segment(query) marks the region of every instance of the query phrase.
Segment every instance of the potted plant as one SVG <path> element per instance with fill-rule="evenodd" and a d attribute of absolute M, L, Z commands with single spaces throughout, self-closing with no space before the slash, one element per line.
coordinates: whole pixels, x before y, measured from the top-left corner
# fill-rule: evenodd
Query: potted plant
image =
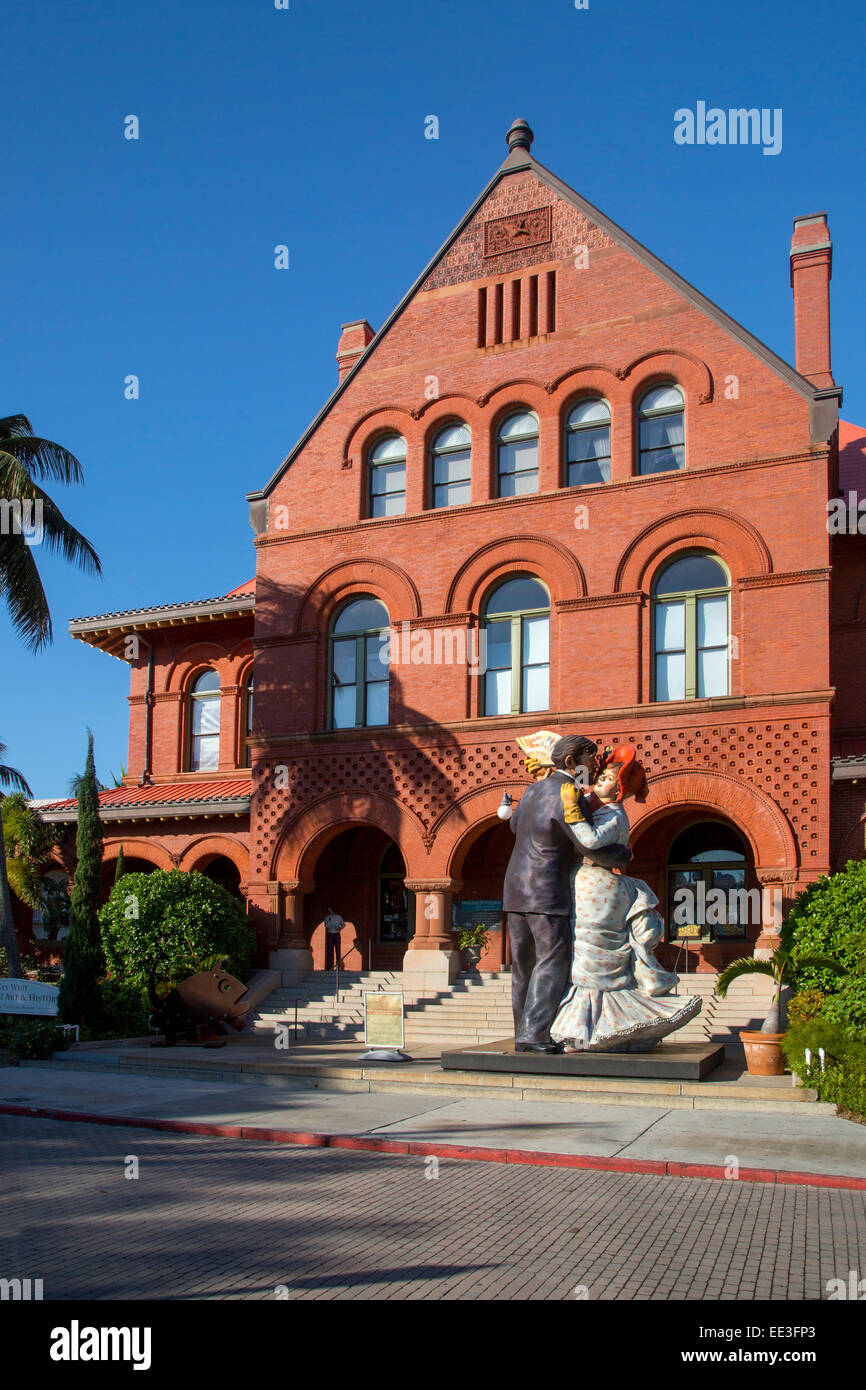
<path fill-rule="evenodd" d="M 774 980 L 775 989 L 770 1009 L 759 1031 L 741 1030 L 740 1037 L 744 1047 L 749 1074 L 758 1076 L 781 1075 L 785 1069 L 781 1044 L 786 1025 L 786 1005 L 782 990 L 794 984 L 797 971 L 808 967 L 826 969 L 840 976 L 847 973 L 844 967 L 831 958 L 811 953 L 794 956 L 793 952 L 779 948 L 768 958 L 744 957 L 731 962 L 719 977 L 714 991 L 723 999 L 735 979 L 752 973 L 770 976 Z"/>
<path fill-rule="evenodd" d="M 489 934 L 485 924 L 479 924 L 475 926 L 462 928 L 458 934 L 458 947 L 462 951 L 467 971 L 477 971 L 480 958 L 488 946 Z"/>

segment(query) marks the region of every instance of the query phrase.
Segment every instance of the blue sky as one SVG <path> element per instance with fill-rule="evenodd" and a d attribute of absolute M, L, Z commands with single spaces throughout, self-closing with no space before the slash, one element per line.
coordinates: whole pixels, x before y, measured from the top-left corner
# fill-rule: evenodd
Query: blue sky
<path fill-rule="evenodd" d="M 104 579 L 87 578 L 37 551 L 55 622 L 55 645 L 37 656 L 27 653 L 0 612 L 0 737 L 39 797 L 62 793 L 83 762 L 87 725 L 95 731 L 98 770 L 105 779 L 126 760 L 128 671 L 121 663 L 68 638 L 68 618 L 225 593 L 255 571 L 245 493 L 263 485 L 334 387 L 340 323 L 365 316 L 377 329 L 505 157 L 504 133 L 515 116 L 527 117 L 536 134 L 532 153 L 788 360 L 793 360 L 793 313 L 786 260 L 793 216 L 827 209 L 834 245 L 832 316 L 835 378 L 845 387 L 844 417 L 866 423 L 866 344 L 863 333 L 863 11 L 852 0 L 819 9 L 804 0 L 738 0 L 722 5 L 595 0 L 579 11 L 572 0 L 449 0 L 409 5 L 403 0 L 291 0 L 288 12 L 268 0 L 5 0 L 2 139 L 7 208 L 0 224 L 0 266 L 7 303 L 1 414 L 27 413 L 37 431 L 71 447 L 85 466 L 86 487 L 55 491 L 56 500 L 102 556 Z M 756 147 L 681 146 L 674 142 L 674 111 L 703 101 L 721 107 L 782 108 L 783 150 L 767 157 Z M 273 268 L 278 243 L 290 248 L 290 270 Z M 139 116 L 140 139 L 124 139 L 124 118 Z M 124 378 L 140 378 L 140 399 L 124 399 Z M 439 140 L 424 139 L 428 115 L 439 118 Z"/>

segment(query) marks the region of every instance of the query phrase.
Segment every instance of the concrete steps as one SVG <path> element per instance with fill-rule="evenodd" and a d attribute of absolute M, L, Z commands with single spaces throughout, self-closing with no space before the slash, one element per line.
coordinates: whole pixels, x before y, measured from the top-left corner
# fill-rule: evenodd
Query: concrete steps
<path fill-rule="evenodd" d="M 508 1037 L 512 1034 L 511 972 L 467 972 L 460 975 L 449 989 L 431 992 L 403 989 L 401 971 L 341 972 L 339 991 L 335 990 L 334 972 L 315 971 L 294 987 L 277 989 L 251 1014 L 246 1031 L 271 1036 L 278 1025 L 298 1026 L 298 1039 L 319 1040 L 362 1040 L 364 1025 L 364 994 L 369 991 L 402 991 L 404 996 L 406 1045 L 480 1043 Z M 723 1001 L 714 992 L 717 976 L 712 973 L 693 973 L 679 976 L 678 995 L 700 995 L 702 1012 L 676 1033 L 679 1041 L 723 1041 L 729 1052 L 740 1054 L 739 1030 L 760 1027 L 769 1006 L 773 982 L 763 976 L 745 977 L 735 982 Z"/>

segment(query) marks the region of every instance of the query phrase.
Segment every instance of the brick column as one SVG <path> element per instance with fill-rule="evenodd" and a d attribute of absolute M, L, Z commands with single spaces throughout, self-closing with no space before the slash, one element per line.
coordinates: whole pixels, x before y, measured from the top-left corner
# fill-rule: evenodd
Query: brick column
<path fill-rule="evenodd" d="M 403 959 L 404 983 L 409 983 L 416 988 L 445 988 L 455 979 L 460 967 L 460 952 L 456 949 L 454 935 L 451 930 L 451 916 L 452 896 L 463 886 L 459 880 L 445 878 L 426 880 L 405 880 L 405 887 L 415 894 L 415 934 Z"/>
<path fill-rule="evenodd" d="M 219 771 L 228 771 L 237 768 L 238 719 L 240 702 L 238 684 L 221 686 L 220 716 Z"/>
<path fill-rule="evenodd" d="M 313 882 L 288 880 L 267 884 L 267 891 L 274 904 L 278 929 L 278 938 L 275 949 L 270 952 L 270 967 L 281 972 L 283 985 L 293 984 L 312 969 L 312 952 L 304 934 L 303 925 L 304 896 L 314 888 Z"/>
<path fill-rule="evenodd" d="M 768 959 L 781 944 L 780 932 L 785 913 L 785 905 L 786 891 L 789 886 L 790 875 L 785 873 L 757 870 L 756 874 L 761 890 L 761 927 L 760 932 L 754 944 L 754 957 L 761 959 Z"/>

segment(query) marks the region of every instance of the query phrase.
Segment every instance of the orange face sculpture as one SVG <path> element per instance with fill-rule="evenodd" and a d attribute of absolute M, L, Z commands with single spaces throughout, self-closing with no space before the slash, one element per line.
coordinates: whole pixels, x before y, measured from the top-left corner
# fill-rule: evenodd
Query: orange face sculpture
<path fill-rule="evenodd" d="M 220 1031 L 226 1026 L 241 1032 L 249 1007 L 247 986 L 218 966 L 192 975 L 174 987 L 164 999 L 158 999 L 152 984 L 153 1024 L 165 1034 L 166 1046 L 174 1045 L 179 1040 L 213 1046 L 225 1045 Z"/>

